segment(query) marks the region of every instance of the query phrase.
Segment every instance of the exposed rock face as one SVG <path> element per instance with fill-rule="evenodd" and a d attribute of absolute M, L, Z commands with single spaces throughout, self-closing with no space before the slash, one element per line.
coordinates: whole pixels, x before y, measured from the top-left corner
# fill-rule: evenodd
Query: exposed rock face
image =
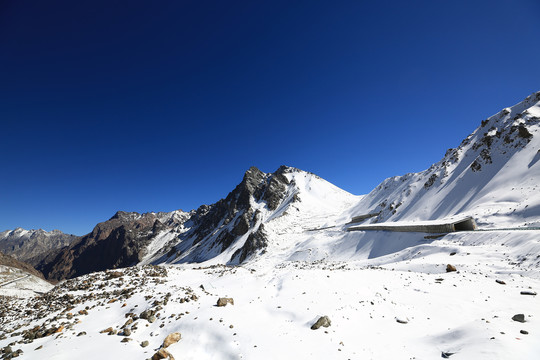
<path fill-rule="evenodd" d="M 30 265 L 26 263 L 19 261 L 13 257 L 2 253 L 0 251 L 0 265 L 2 265 L 20 269 L 26 272 L 41 278 L 44 278 L 43 274 L 38 271 L 35 269 Z"/>
<path fill-rule="evenodd" d="M 62 248 L 68 245 L 78 238 L 77 236 L 64 233 L 58 230 L 54 230 L 50 232 L 45 231 L 41 229 L 37 230 L 25 230 L 21 228 L 0 232 L 0 251 L 8 255 L 12 256 L 18 260 L 26 262 L 34 266 L 42 260 L 50 251 Z"/>
<path fill-rule="evenodd" d="M 37 268 L 43 272 L 48 279 L 58 280 L 78 276 L 92 272 L 129 266 L 135 264 L 140 260 L 145 247 L 156 234 L 170 226 L 163 222 L 170 221 L 176 225 L 172 215 L 160 213 L 150 213 L 140 214 L 133 212 L 127 212 L 119 211 L 109 220 L 98 224 L 91 233 L 78 239 L 67 247 L 59 251 L 54 257 L 50 257 L 38 264 Z"/>
<path fill-rule="evenodd" d="M 251 233 L 243 246 L 239 249 L 233 254 L 233 259 L 238 257 L 238 262 L 241 263 L 249 256 L 258 250 L 266 248 L 268 243 L 267 238 L 264 231 L 264 226 L 261 224 L 257 230 L 257 231 Z"/>
<path fill-rule="evenodd" d="M 257 211 L 253 209 L 251 201 L 258 202 L 265 201 L 269 210 L 275 210 L 284 198 L 288 180 L 283 174 L 290 169 L 282 165 L 274 174 L 266 174 L 254 167 L 247 170 L 241 183 L 225 198 L 210 206 L 204 205 L 199 208 L 191 219 L 195 225 L 191 231 L 195 238 L 194 243 L 195 245 L 217 229 L 221 230 L 216 243 L 224 250 L 239 236 L 244 235 L 257 221 Z"/>

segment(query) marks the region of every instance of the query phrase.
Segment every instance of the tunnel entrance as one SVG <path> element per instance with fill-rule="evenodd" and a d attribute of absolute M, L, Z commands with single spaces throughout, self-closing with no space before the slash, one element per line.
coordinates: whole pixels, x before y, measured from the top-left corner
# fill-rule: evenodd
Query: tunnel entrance
<path fill-rule="evenodd" d="M 475 219 L 469 218 L 462 221 L 455 223 L 454 226 L 455 231 L 474 231 L 476 228 L 476 224 L 474 220 Z"/>

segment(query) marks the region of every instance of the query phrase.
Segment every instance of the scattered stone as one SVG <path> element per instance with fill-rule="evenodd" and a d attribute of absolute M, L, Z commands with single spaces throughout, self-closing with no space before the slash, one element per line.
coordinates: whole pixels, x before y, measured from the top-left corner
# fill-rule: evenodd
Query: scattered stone
<path fill-rule="evenodd" d="M 144 341 L 142 341 L 140 345 L 140 346 L 144 348 L 148 346 L 149 344 L 150 343 L 146 340 Z"/>
<path fill-rule="evenodd" d="M 41 345 L 36 348 L 35 349 L 35 350 L 39 350 L 43 348 L 43 345 Z"/>
<path fill-rule="evenodd" d="M 88 315 L 88 311 L 86 310 L 81 310 L 77 313 L 79 313 L 79 315 Z"/>
<path fill-rule="evenodd" d="M 122 343 L 126 343 L 130 341 L 132 341 L 132 339 L 127 337 L 123 338 L 121 341 Z"/>
<path fill-rule="evenodd" d="M 217 302 L 217 306 L 220 307 L 226 306 L 228 304 L 234 305 L 234 301 L 233 298 L 219 298 Z"/>
<path fill-rule="evenodd" d="M 168 335 L 165 339 L 162 346 L 164 348 L 166 348 L 171 345 L 178 342 L 181 338 L 181 334 L 179 332 L 175 332 Z"/>
<path fill-rule="evenodd" d="M 152 315 L 146 320 L 150 323 L 152 323 L 156 321 L 156 316 Z"/>
<path fill-rule="evenodd" d="M 528 331 L 524 330 L 520 330 L 520 333 L 526 335 L 530 334 L 529 333 Z"/>
<path fill-rule="evenodd" d="M 500 280 L 499 281 L 497 278 L 496 283 L 504 285 L 506 285 L 506 283 L 504 281 Z"/>
<path fill-rule="evenodd" d="M 520 294 L 523 295 L 530 295 L 534 296 L 538 294 L 537 293 L 533 291 L 525 290 L 526 291 L 521 291 Z"/>
<path fill-rule="evenodd" d="M 99 332 L 101 333 L 107 333 L 109 334 L 113 332 L 113 328 L 111 327 L 105 329 L 101 331 Z"/>
<path fill-rule="evenodd" d="M 144 311 L 139 315 L 139 318 L 147 320 L 152 316 L 154 316 L 155 312 L 154 310 L 148 309 Z"/>
<path fill-rule="evenodd" d="M 319 318 L 311 327 L 312 330 L 316 330 L 320 328 L 321 326 L 325 327 L 329 327 L 331 325 L 331 321 L 328 316 L 323 316 Z"/>
<path fill-rule="evenodd" d="M 167 359 L 174 360 L 174 358 L 166 349 L 162 348 L 161 348 L 152 356 L 151 360 L 156 360 Z"/>
<path fill-rule="evenodd" d="M 130 336 L 131 334 L 131 329 L 129 328 L 125 328 L 123 331 L 123 335 L 126 336 Z"/>
<path fill-rule="evenodd" d="M 87 334 L 85 331 L 83 331 L 79 333 L 78 332 L 77 337 L 83 336 Z"/>
<path fill-rule="evenodd" d="M 395 319 L 396 321 L 397 322 L 401 324 L 406 324 L 408 323 L 408 319 L 404 319 L 396 317 Z"/>
<path fill-rule="evenodd" d="M 113 272 L 108 272 L 107 274 L 109 279 L 118 278 L 123 276 L 123 273 L 119 271 L 111 271 Z"/>
<path fill-rule="evenodd" d="M 453 355 L 456 353 L 448 352 L 442 352 L 441 355 L 442 358 L 451 358 L 449 357 Z"/>
<path fill-rule="evenodd" d="M 446 271 L 447 272 L 453 272 L 457 271 L 456 267 L 450 264 L 447 264 Z"/>
<path fill-rule="evenodd" d="M 456 255 L 457 252 L 452 252 L 451 251 L 450 256 L 452 256 Z"/>
<path fill-rule="evenodd" d="M 525 322 L 525 315 L 523 314 L 517 314 L 512 317 L 512 320 L 523 323 Z"/>
<path fill-rule="evenodd" d="M 134 322 L 133 318 L 129 318 L 124 324 L 122 327 L 123 328 L 124 328 L 130 325 Z"/>

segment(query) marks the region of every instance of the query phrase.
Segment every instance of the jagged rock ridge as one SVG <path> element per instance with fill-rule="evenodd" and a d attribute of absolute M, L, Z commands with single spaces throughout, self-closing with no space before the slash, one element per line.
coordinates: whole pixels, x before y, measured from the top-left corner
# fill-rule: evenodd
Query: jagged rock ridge
<path fill-rule="evenodd" d="M 267 241 L 262 223 L 264 212 L 275 212 L 282 204 L 286 197 L 290 197 L 289 201 L 295 201 L 296 197 L 290 195 L 294 190 L 285 174 L 301 170 L 282 166 L 274 174 L 267 174 L 254 167 L 250 168 L 245 174 L 240 184 L 225 198 L 212 205 L 202 205 L 196 210 L 188 213 L 180 211 L 169 213 L 152 213 L 118 212 L 109 220 L 98 224 L 91 233 L 80 238 L 69 246 L 43 260 L 37 268 L 43 272 L 47 278 L 57 280 L 74 277 L 95 271 L 134 265 L 139 263 L 184 262 L 201 262 L 221 254 L 240 238 L 245 237 L 243 245 L 234 250 L 227 262 L 236 263 L 242 262 L 258 251 L 264 250 Z"/>
<path fill-rule="evenodd" d="M 95 271 L 114 268 L 130 266 L 136 264 L 141 258 L 146 246 L 156 234 L 165 229 L 182 224 L 187 218 L 186 213 L 180 210 L 169 213 L 147 213 L 141 214 L 134 212 L 127 212 L 119 211 L 110 219 L 95 226 L 92 232 L 78 239 L 67 247 L 56 253 L 51 254 L 37 265 L 37 269 L 43 272 L 48 279 L 58 280 L 77 276 Z"/>

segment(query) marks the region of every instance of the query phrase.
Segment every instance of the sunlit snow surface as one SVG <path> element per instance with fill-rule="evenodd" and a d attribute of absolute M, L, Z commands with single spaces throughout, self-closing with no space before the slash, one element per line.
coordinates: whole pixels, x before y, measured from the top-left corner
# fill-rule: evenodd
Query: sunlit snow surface
<path fill-rule="evenodd" d="M 427 359 L 440 358 L 442 352 L 455 352 L 453 359 L 536 359 L 540 346 L 536 335 L 540 333 L 540 304 L 537 296 L 520 295 L 520 291 L 540 288 L 537 271 L 528 270 L 528 262 L 514 263 L 512 241 L 526 245 L 524 234 L 494 234 L 496 241 L 491 245 L 481 245 L 482 239 L 473 240 L 461 235 L 456 235 L 373 260 L 341 262 L 335 261 L 286 261 L 271 267 L 255 263 L 251 266 L 194 269 L 193 266 L 167 266 L 167 277 L 147 277 L 146 285 L 138 286 L 141 276 L 124 275 L 122 279 L 103 280 L 103 273 L 80 277 L 75 281 L 81 283 L 89 278 L 95 287 L 88 292 L 58 290 L 58 296 L 65 294 L 81 297 L 83 302 L 63 312 L 57 311 L 46 318 L 61 314 L 49 324 L 74 324 L 59 333 L 24 344 L 16 344 L 12 349 L 22 349 L 27 359 L 93 359 L 97 356 L 110 359 L 119 358 L 143 359 L 151 357 L 169 333 L 179 331 L 183 335 L 181 341 L 168 348 L 177 359 L 274 359 L 278 358 L 353 359 L 361 358 L 376 359 Z M 130 336 L 132 342 L 120 343 L 124 336 L 100 334 L 101 330 L 111 327 L 117 329 L 125 323 L 127 312 L 140 313 L 163 299 L 169 291 L 172 295 L 154 323 L 139 318 L 137 328 Z M 111 295 L 102 300 L 87 300 L 89 292 L 98 294 L 134 286 L 137 292 L 129 298 L 107 303 L 118 296 Z M 329 327 L 311 331 L 310 326 L 322 315 L 329 316 L 333 324 Z M 180 303 L 186 288 L 192 289 L 199 300 Z M 224 296 L 234 298 L 234 305 L 215 307 L 217 299 Z M 512 320 L 512 315 L 525 313 L 527 323 L 519 323 Z M 24 319 L 4 316 L 8 328 Z M 32 305 L 32 300 L 11 300 L 11 306 L 22 308 L 25 301 Z M 459 272 L 446 273 L 446 263 L 454 264 Z M 20 335 L 0 341 L 0 346 L 19 340 Z M 21 329 L 30 329 L 46 320 L 40 318 Z M 88 305 L 88 316 L 76 314 Z M 66 318 L 67 311 L 77 315 L 71 321 Z M 146 339 L 151 343 L 143 349 L 139 344 Z M 496 284 L 495 279 L 506 281 L 506 285 Z M 398 323 L 395 319 L 406 320 L 407 324 Z M 529 335 L 520 334 L 520 330 L 527 330 Z M 75 336 L 84 330 L 87 335 Z"/>

